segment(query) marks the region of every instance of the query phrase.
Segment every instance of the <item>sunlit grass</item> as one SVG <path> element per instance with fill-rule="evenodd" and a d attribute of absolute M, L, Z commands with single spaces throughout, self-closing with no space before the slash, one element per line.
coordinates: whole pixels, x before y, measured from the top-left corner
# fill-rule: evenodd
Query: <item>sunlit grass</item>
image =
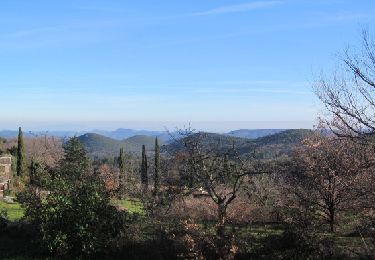
<path fill-rule="evenodd" d="M 128 199 L 121 199 L 123 200 L 117 199 L 113 199 L 112 201 L 113 205 L 119 206 L 131 213 L 135 213 L 142 214 L 144 213 L 144 210 L 141 202 L 139 201 Z"/>
<path fill-rule="evenodd" d="M 20 219 L 24 216 L 24 209 L 22 209 L 20 204 L 18 203 L 12 203 L 12 204 L 4 202 L 5 201 L 0 201 L 0 211 L 4 209 L 7 213 L 9 220 L 14 221 L 16 221 Z"/>
<path fill-rule="evenodd" d="M 12 203 L 12 204 L 4 202 L 5 201 L 0 201 L 0 211 L 4 209 L 7 213 L 8 219 L 12 221 L 16 221 L 20 219 L 24 216 L 24 210 L 19 203 Z M 128 199 L 118 200 L 120 199 L 115 199 L 111 201 L 113 205 L 119 206 L 131 213 L 136 213 L 141 214 L 145 213 L 141 202 L 133 200 Z"/>

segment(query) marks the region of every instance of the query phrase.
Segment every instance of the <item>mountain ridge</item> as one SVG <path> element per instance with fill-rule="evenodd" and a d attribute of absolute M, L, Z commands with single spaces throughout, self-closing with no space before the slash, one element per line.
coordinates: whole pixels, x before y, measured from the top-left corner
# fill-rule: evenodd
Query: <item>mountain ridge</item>
<path fill-rule="evenodd" d="M 98 157 L 117 156 L 121 147 L 127 152 L 134 153 L 140 153 L 142 148 L 142 144 L 146 146 L 146 150 L 152 150 L 154 147 L 155 137 L 142 135 L 138 135 L 127 138 L 128 139 L 118 140 L 98 134 L 94 133 L 87 133 L 78 137 L 79 141 L 83 144 L 86 150 L 91 157 Z M 158 142 L 162 145 L 164 144 L 163 140 Z"/>
<path fill-rule="evenodd" d="M 72 131 L 68 130 L 64 131 L 30 131 L 24 130 L 24 137 L 31 137 L 39 135 L 44 135 L 57 137 L 64 138 L 68 138 L 76 136 L 80 136 L 89 133 L 93 133 L 102 135 L 113 139 L 120 140 L 126 139 L 133 136 L 142 135 L 148 136 L 157 137 L 161 140 L 168 141 L 172 139 L 171 135 L 175 135 L 176 132 L 169 133 L 168 131 L 163 131 L 141 130 L 125 128 L 118 128 L 118 129 L 111 131 L 95 129 L 91 131 Z M 253 139 L 277 133 L 288 129 L 238 129 L 221 134 L 229 136 L 246 138 Z M 0 130 L 0 137 L 7 138 L 16 138 L 18 135 L 18 131 L 10 130 Z"/>
<path fill-rule="evenodd" d="M 212 133 L 199 132 L 184 138 L 203 138 L 202 144 L 205 149 L 215 148 L 216 149 L 225 149 L 234 146 L 238 153 L 243 156 L 250 155 L 260 159 L 269 159 L 279 157 L 285 155 L 291 155 L 295 147 L 299 145 L 303 139 L 304 139 L 315 132 L 313 130 L 303 129 L 291 129 L 282 131 L 269 135 L 253 139 L 223 135 Z M 182 142 L 177 141 L 173 143 L 168 144 L 163 147 L 163 151 L 172 155 L 183 148 Z"/>

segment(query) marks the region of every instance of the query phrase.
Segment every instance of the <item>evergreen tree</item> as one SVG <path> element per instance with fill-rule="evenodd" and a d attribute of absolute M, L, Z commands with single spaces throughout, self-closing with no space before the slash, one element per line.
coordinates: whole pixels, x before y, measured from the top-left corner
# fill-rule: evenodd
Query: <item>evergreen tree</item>
<path fill-rule="evenodd" d="M 118 160 L 119 172 L 119 192 L 121 196 L 124 190 L 125 184 L 125 160 L 124 149 L 122 148 L 120 148 L 120 152 Z"/>
<path fill-rule="evenodd" d="M 106 190 L 103 182 L 98 175 L 94 174 L 84 148 L 77 138 L 71 138 L 64 146 L 65 155 L 58 168 L 51 171 L 59 171 L 48 176 L 47 186 L 44 187 L 49 192 L 41 196 L 29 189 L 19 195 L 19 199 L 26 209 L 25 216 L 37 230 L 40 244 L 44 249 L 49 251 L 54 258 L 61 259 L 97 259 L 91 255 L 108 252 L 118 238 L 124 226 L 124 217 L 110 202 L 109 194 Z"/>
<path fill-rule="evenodd" d="M 49 181 L 51 176 L 49 171 L 46 170 L 38 161 L 33 158 L 32 157 L 31 162 L 29 168 L 29 187 L 32 188 L 36 188 L 36 191 L 40 190 L 38 189 L 40 188 L 44 189 L 48 189 Z"/>
<path fill-rule="evenodd" d="M 27 168 L 26 163 L 25 149 L 24 146 L 23 135 L 21 127 L 19 127 L 18 141 L 17 154 L 17 176 L 24 176 L 25 173 Z"/>
<path fill-rule="evenodd" d="M 155 143 L 155 163 L 154 180 L 154 192 L 156 195 L 159 191 L 160 179 L 160 148 L 158 143 L 158 139 L 156 136 Z"/>
<path fill-rule="evenodd" d="M 88 157 L 85 149 L 77 137 L 72 137 L 64 146 L 64 159 L 60 165 L 60 169 L 58 172 L 59 175 L 65 178 L 70 178 L 77 181 L 83 179 L 84 175 L 91 175 L 90 161 Z"/>
<path fill-rule="evenodd" d="M 148 186 L 148 169 L 147 158 L 145 146 L 144 144 L 142 147 L 142 155 L 141 172 L 141 179 L 142 185 L 143 185 L 146 190 Z"/>

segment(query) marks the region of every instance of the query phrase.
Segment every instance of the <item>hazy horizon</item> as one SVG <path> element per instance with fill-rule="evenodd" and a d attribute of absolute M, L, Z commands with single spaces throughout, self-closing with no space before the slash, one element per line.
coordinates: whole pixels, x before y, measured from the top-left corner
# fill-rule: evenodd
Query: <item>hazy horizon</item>
<path fill-rule="evenodd" d="M 196 129 L 198 131 L 204 131 L 225 132 L 242 129 L 301 129 L 299 128 L 309 129 L 313 128 L 314 122 L 303 121 L 287 122 L 240 122 L 160 122 L 153 122 L 100 122 L 78 123 L 80 122 L 72 123 L 53 123 L 55 124 L 47 123 L 33 123 L 31 122 L 20 125 L 15 125 L 10 124 L 6 126 L 0 125 L 0 131 L 8 130 L 15 131 L 21 126 L 25 131 L 74 131 L 81 132 L 97 130 L 106 131 L 113 131 L 119 129 L 148 130 L 149 131 L 162 131 L 167 130 L 172 131 L 176 129 L 182 129 L 190 125 L 192 129 Z"/>

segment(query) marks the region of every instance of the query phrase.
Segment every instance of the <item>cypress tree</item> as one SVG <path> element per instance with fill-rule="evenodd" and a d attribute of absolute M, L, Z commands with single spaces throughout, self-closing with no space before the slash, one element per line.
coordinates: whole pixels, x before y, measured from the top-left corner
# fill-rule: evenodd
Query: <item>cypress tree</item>
<path fill-rule="evenodd" d="M 148 186 L 148 175 L 147 170 L 148 172 L 147 158 L 145 146 L 144 144 L 142 147 L 142 155 L 141 172 L 141 179 L 142 185 L 143 185 L 146 190 Z"/>
<path fill-rule="evenodd" d="M 155 163 L 154 180 L 154 192 L 155 194 L 159 192 L 160 179 L 160 148 L 158 143 L 158 139 L 156 136 L 155 143 Z"/>
<path fill-rule="evenodd" d="M 24 146 L 23 135 L 21 127 L 19 127 L 18 139 L 17 154 L 17 176 L 22 176 L 25 174 L 26 170 L 26 161 L 25 150 Z"/>
<path fill-rule="evenodd" d="M 124 148 L 120 148 L 119 161 L 118 159 L 119 167 L 119 190 L 121 196 L 123 191 L 124 191 L 125 183 L 125 161 Z"/>

